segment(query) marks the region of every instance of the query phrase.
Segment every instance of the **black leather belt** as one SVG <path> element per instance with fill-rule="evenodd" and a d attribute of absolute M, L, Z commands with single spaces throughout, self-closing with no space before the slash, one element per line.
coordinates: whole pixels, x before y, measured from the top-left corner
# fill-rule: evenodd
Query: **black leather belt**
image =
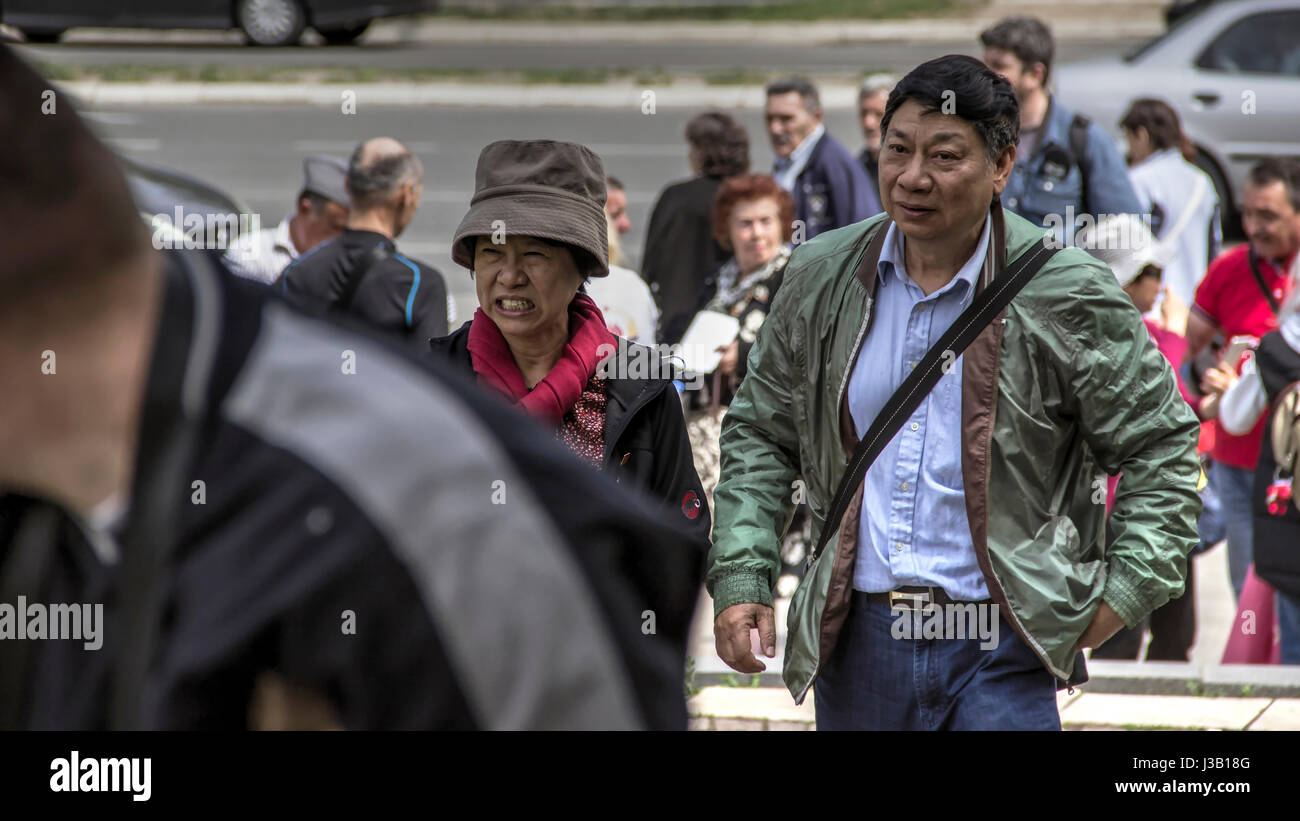
<path fill-rule="evenodd" d="M 853 596 L 858 603 L 884 604 L 892 608 L 903 608 L 914 610 L 923 608 L 928 604 L 942 605 L 951 604 L 991 604 L 992 599 L 962 601 L 954 600 L 940 587 L 901 587 L 893 591 L 874 593 L 854 591 Z"/>

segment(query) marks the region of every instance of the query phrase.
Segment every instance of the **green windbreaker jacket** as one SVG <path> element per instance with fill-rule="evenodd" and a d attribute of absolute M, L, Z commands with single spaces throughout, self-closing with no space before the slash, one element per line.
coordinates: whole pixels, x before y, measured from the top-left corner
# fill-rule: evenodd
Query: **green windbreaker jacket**
<path fill-rule="evenodd" d="M 1196 542 L 1198 423 L 1180 395 L 1172 368 L 1151 342 L 1140 315 L 1106 266 L 1076 247 L 1059 250 L 965 352 L 962 365 L 962 467 L 971 541 L 987 586 L 1006 619 L 1058 680 L 1070 679 L 1079 640 L 1104 599 L 1130 627 L 1183 590 L 1188 553 Z M 709 557 L 708 585 L 716 613 L 743 601 L 769 604 L 779 569 L 779 543 L 801 495 L 806 498 L 818 534 L 857 437 L 847 406 L 847 383 L 871 322 L 876 266 L 866 271 L 869 287 L 854 274 L 874 234 L 888 225 L 884 215 L 818 236 L 798 248 L 748 362 L 748 373 L 724 421 L 721 437 L 721 481 L 716 491 L 714 541 Z M 862 486 L 790 602 L 783 676 L 796 701 L 802 702 L 849 611 Z M 994 204 L 991 255 L 976 290 L 1039 241 L 1044 230 Z M 1124 473 L 1111 516 L 1112 544 L 1105 546 L 1105 474 Z"/>

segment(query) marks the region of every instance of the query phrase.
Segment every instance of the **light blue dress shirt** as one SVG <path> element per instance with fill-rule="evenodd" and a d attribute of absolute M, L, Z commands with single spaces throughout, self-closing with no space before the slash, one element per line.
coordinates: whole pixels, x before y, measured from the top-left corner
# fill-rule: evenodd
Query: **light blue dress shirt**
<path fill-rule="evenodd" d="M 777 157 L 774 161 L 773 177 L 779 185 L 787 191 L 793 191 L 796 180 L 806 166 L 813 149 L 826 132 L 824 123 L 819 123 L 816 127 L 792 152 L 788 158 Z"/>
<path fill-rule="evenodd" d="M 961 394 L 963 357 L 959 357 L 866 473 L 853 587 L 864 592 L 884 592 L 903 586 L 937 586 L 955 600 L 978 600 L 990 597 L 974 552 L 964 498 L 961 451 Z M 976 249 L 951 282 L 927 296 L 905 271 L 902 233 L 891 223 L 878 261 L 878 289 L 870 331 L 863 343 L 848 385 L 849 407 L 859 439 L 908 373 L 972 301 L 990 240 L 991 222 L 987 217 Z"/>

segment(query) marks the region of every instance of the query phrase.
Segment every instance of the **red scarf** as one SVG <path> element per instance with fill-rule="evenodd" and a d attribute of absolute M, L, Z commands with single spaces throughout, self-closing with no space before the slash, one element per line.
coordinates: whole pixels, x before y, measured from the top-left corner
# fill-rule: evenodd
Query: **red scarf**
<path fill-rule="evenodd" d="M 597 305 L 586 294 L 578 294 L 569 306 L 569 337 L 560 359 L 542 381 L 529 391 L 501 331 L 480 307 L 476 311 L 469 330 L 468 348 L 478 381 L 502 393 L 529 414 L 558 425 L 578 401 L 601 359 L 600 345 L 616 344 Z"/>

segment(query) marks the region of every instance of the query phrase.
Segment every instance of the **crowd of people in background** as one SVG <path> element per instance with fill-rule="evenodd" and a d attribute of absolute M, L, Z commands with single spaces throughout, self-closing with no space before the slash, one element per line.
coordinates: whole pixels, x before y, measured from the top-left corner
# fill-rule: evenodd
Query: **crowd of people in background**
<path fill-rule="evenodd" d="M 329 613 L 348 582 L 348 538 L 371 546 L 393 567 L 358 584 L 400 579 L 402 594 L 388 605 L 423 614 L 428 634 L 446 629 L 447 619 L 480 589 L 492 604 L 530 587 L 571 600 L 566 625 L 612 609 L 608 594 L 584 594 L 568 559 L 526 569 L 497 584 L 483 565 L 462 597 L 441 584 L 402 531 L 430 536 L 441 525 L 414 511 L 430 472 L 396 469 L 380 490 L 350 485 L 337 471 L 419 450 L 411 421 L 426 413 L 487 442 L 483 453 L 508 453 L 516 469 L 481 464 L 449 444 L 445 468 L 485 479 L 522 472 L 518 520 L 495 522 L 475 501 L 432 505 L 464 530 L 536 532 L 554 557 L 573 549 L 587 579 L 610 570 L 590 549 L 572 548 L 589 533 L 621 550 L 677 544 L 667 565 L 700 569 L 713 538 L 715 492 L 727 496 L 726 538 L 747 539 L 757 522 L 743 500 L 744 460 L 734 449 L 760 428 L 791 437 L 764 457 L 783 477 L 795 455 L 822 460 L 871 420 L 861 410 L 885 402 L 870 385 L 869 369 L 900 352 L 877 347 L 837 384 L 847 410 L 825 409 L 795 362 L 781 359 L 793 319 L 770 331 L 772 306 L 808 264 L 804 243 L 848 257 L 847 236 L 883 211 L 910 215 L 872 238 L 880 316 L 872 346 L 892 327 L 927 350 L 902 299 L 954 318 L 978 289 L 980 255 L 937 293 L 917 289 L 903 268 L 903 241 L 919 244 L 930 207 L 897 199 L 910 182 L 911 133 L 924 133 L 933 77 L 975 76 L 964 58 L 941 58 L 908 77 L 903 101 L 894 75 L 869 75 L 860 84 L 857 114 L 864 144 L 856 154 L 827 129 L 818 87 L 803 77 L 780 78 L 766 86 L 763 124 L 775 160 L 766 173 L 752 169 L 750 137 L 733 115 L 713 109 L 690 118 L 684 134 L 691 177 L 663 186 L 650 212 L 639 265 L 624 258 L 621 239 L 632 231 L 626 187 L 588 147 L 555 140 L 497 140 L 482 148 L 465 217 L 452 235 L 453 260 L 473 277 L 477 306 L 458 312 L 441 272 L 400 252 L 397 243 L 420 206 L 425 169 L 407 145 L 386 136 L 364 140 L 348 158 L 309 155 L 293 212 L 275 227 L 242 237 L 224 256 L 228 270 L 259 285 L 212 285 L 210 271 L 173 262 L 153 272 L 175 306 L 200 296 L 173 321 L 190 322 L 212 293 L 263 318 L 260 340 L 277 339 L 281 352 L 231 339 L 209 370 L 230 399 L 202 411 L 219 422 L 197 446 L 208 466 L 241 452 L 268 472 L 216 493 L 236 518 L 238 500 L 269 493 L 270 481 L 305 483 L 370 522 L 360 532 L 313 508 L 304 525 L 317 537 L 338 533 L 338 560 L 311 607 Z M 994 212 L 972 206 L 970 228 L 991 259 L 1022 238 L 1020 220 L 1003 231 L 1002 209 L 1105 262 L 1128 302 L 1108 305 L 1098 324 L 1132 320 L 1163 360 L 1139 346 L 1128 353 L 1147 375 L 1174 372 L 1180 401 L 1159 407 L 1172 428 L 1194 413 L 1202 475 L 1195 557 L 1223 542 L 1234 595 L 1262 589 L 1275 602 L 1280 649 L 1264 659 L 1300 665 L 1300 512 L 1292 492 L 1300 424 L 1295 424 L 1300 378 L 1300 163 L 1268 158 L 1254 166 L 1238 199 L 1246 242 L 1223 251 L 1222 203 L 1211 179 L 1197 164 L 1174 105 L 1138 95 L 1119 123 L 1100 123 L 1066 107 L 1051 92 L 1054 40 L 1041 20 L 1014 16 L 979 33 L 987 75 L 955 109 L 989 150 Z M 544 697 L 521 694 L 465 659 L 470 636 L 451 631 L 435 654 L 464 686 L 434 680 L 429 701 L 403 692 L 392 706 L 365 686 L 332 704 L 342 723 L 361 725 L 437 724 L 431 714 L 468 701 L 478 726 L 530 726 L 567 720 L 582 726 L 670 726 L 678 717 L 631 678 L 607 682 L 588 712 L 566 700 L 566 675 L 534 658 Z M 275 292 L 314 318 L 327 315 L 395 342 L 404 358 L 373 352 L 370 389 L 395 430 L 358 440 L 320 415 L 331 402 L 356 423 L 365 403 L 292 371 L 292 358 L 338 357 L 326 331 L 282 313 Z M 1186 660 L 1196 639 L 1195 562 L 1189 562 L 1177 595 L 1093 650 L 1098 658 Z M 206 695 L 191 682 L 220 669 L 221 658 L 187 657 L 179 634 L 167 635 L 161 653 L 170 690 L 150 726 L 192 726 Z M 605 372 L 601 364 L 688 341 L 712 318 L 735 330 L 710 344 L 708 372 L 686 373 L 670 363 L 650 374 Z M 184 513 L 183 573 L 200 574 L 248 562 L 201 514 Z M 582 653 L 558 639 L 537 645 L 578 665 L 573 677 L 587 682 L 615 657 L 635 672 L 626 630 L 584 632 Z M 962 461 L 955 442 L 913 424 L 884 457 L 926 473 L 946 457 L 959 487 Z M 635 599 L 639 610 L 690 614 L 691 594 L 626 560 L 611 591 L 664 589 Z M 76 497 L 74 508 L 138 539 L 146 526 L 122 512 L 120 496 L 152 505 L 139 479 L 109 495 Z M 254 663 L 332 693 L 362 656 L 335 658 L 329 667 L 262 654 Z M 1133 550 L 1131 483 L 1153 479 L 1110 475 L 1106 544 Z M 888 563 L 890 539 L 872 529 L 872 501 L 917 487 L 868 478 L 860 538 Z M 92 206 L 120 211 L 126 201 L 110 174 L 68 189 Z M 966 506 L 938 493 L 924 499 L 953 515 L 926 523 L 936 537 L 963 539 Z M 730 606 L 764 601 L 749 566 L 719 575 Z M 572 479 L 547 488 L 546 467 L 559 453 L 586 463 L 610 482 Z M 543 525 L 526 518 L 567 493 L 592 510 Z M 0 496 L 0 535 L 12 535 L 38 505 Z M 1113 430 L 1090 444 L 1107 456 L 1154 443 Z M 31 726 L 59 724 L 59 687 L 33 701 Z M 57 123 L 67 152 L 98 154 L 76 120 Z M 810 284 L 794 295 L 810 326 L 845 302 L 813 304 Z M 958 413 L 961 384 L 940 383 L 934 413 Z M 27 94 L 35 80 L 6 55 L 9 94 Z M 261 616 L 300 625 L 305 604 L 287 599 Z M 325 456 L 301 431 L 343 436 L 339 454 Z M 295 394 L 299 420 L 269 396 L 278 378 Z M 964 599 L 985 601 L 997 592 L 954 576 Z M 495 397 L 523 415 L 503 416 L 462 395 Z M 527 621 L 522 608 L 504 607 L 482 624 Z M 430 383 L 412 375 L 411 358 L 449 376 Z M 1088 333 L 1087 305 L 1068 302 L 1070 320 Z M 183 351 L 189 350 L 190 328 L 163 324 Z M 159 382 L 178 365 L 140 358 Z M 257 528 L 289 514 L 266 501 Z M 1068 646 L 1050 668 L 1062 682 L 1069 675 Z M 221 598 L 187 574 L 189 596 Z M 671 668 L 659 649 L 646 682 Z M 845 584 L 875 584 L 865 564 Z M 1088 389 L 1112 406 L 1124 400 L 1095 385 Z M 81 545 L 66 521 L 52 531 Z M 1124 135 L 1127 157 L 1107 132 L 1115 127 Z M 394 661 L 393 675 L 423 676 Z M 1076 234 L 1076 215 L 1098 217 Z M 827 683 L 827 711 L 836 703 L 834 681 Z M 1029 333 L 1052 334 L 1043 316 Z M 685 617 L 670 636 L 685 643 Z M 1018 133 L 1000 118 L 1017 111 Z M 87 707 L 91 726 L 107 720 Z"/>
<path fill-rule="evenodd" d="M 1020 106 L 1016 162 L 1000 199 L 1005 208 L 1055 232 L 1060 242 L 1086 248 L 1108 263 L 1146 322 L 1152 340 L 1177 371 L 1180 389 L 1203 422 L 1200 444 L 1207 481 L 1197 556 L 1226 538 L 1232 590 L 1240 596 L 1256 549 L 1253 522 L 1273 477 L 1255 477 L 1269 419 L 1254 396 L 1249 430 L 1228 429 L 1218 417 L 1219 400 L 1244 373 L 1257 374 L 1250 353 L 1280 322 L 1283 302 L 1294 287 L 1300 204 L 1293 161 L 1265 160 L 1252 173 L 1240 201 L 1247 242 L 1221 256 L 1223 207 L 1210 176 L 1194 163 L 1195 151 L 1172 104 L 1137 96 L 1118 123 L 1100 123 L 1061 104 L 1050 91 L 1055 45 L 1049 28 L 1038 19 L 1012 16 L 979 33 L 984 63 L 1010 83 Z M 897 76 L 872 73 L 860 85 L 856 110 L 863 140 L 856 157 L 826 129 L 818 87 L 803 77 L 782 78 L 766 86 L 764 122 L 774 161 L 768 174 L 751 172 L 749 134 L 732 115 L 715 109 L 692 117 L 684 131 L 691 178 L 664 186 L 649 213 L 639 273 L 625 266 L 620 239 L 632 231 L 626 189 L 616 176 L 603 178 L 609 266 L 583 287 L 615 335 L 645 346 L 678 344 L 701 312 L 720 312 L 739 319 L 739 329 L 699 389 L 682 392 L 693 462 L 708 504 L 718 479 L 720 426 L 792 253 L 801 243 L 880 213 L 881 121 Z M 418 206 L 419 162 L 392 140 L 381 145 L 405 158 L 405 169 L 373 169 L 374 153 L 359 146 L 350 163 L 328 157 L 308 157 L 296 213 L 229 252 L 235 272 L 270 283 L 287 267 L 279 282 L 284 293 L 348 309 L 384 327 L 404 328 L 419 347 L 451 328 L 456 314 L 449 296 L 445 318 L 434 306 L 447 292 L 440 274 L 387 248 Z M 1152 615 L 1146 659 L 1186 660 L 1195 637 L 1194 566 L 1189 566 L 1185 593 Z M 1277 600 L 1284 658 L 1300 661 L 1300 587 L 1272 575 L 1285 588 Z M 1128 629 L 1097 651 L 1100 657 L 1138 658 L 1144 630 Z M 358 197 L 386 197 L 385 218 L 357 218 Z M 1219 361 L 1235 339 L 1240 362 Z M 1123 134 L 1126 153 L 1106 133 L 1114 126 Z M 1099 217 L 1076 233 L 1079 215 Z M 332 251 L 307 253 L 333 238 Z"/>

